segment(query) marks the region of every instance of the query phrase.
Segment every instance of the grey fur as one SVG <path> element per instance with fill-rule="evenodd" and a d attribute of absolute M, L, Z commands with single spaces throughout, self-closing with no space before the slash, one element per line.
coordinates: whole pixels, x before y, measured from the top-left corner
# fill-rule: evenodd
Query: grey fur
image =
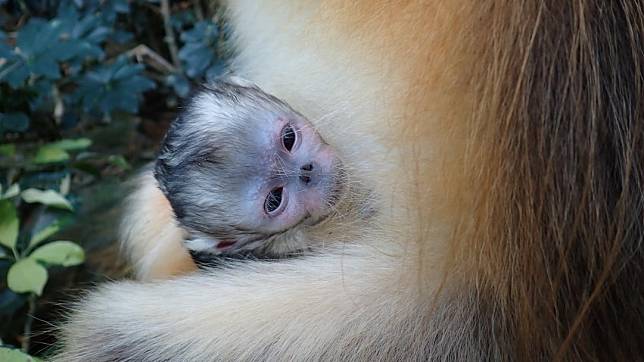
<path fill-rule="evenodd" d="M 154 175 L 162 191 L 169 201 L 179 224 L 191 235 L 184 243 L 192 253 L 206 253 L 217 254 L 216 240 L 238 239 L 237 245 L 231 252 L 254 250 L 272 257 L 276 256 L 270 250 L 280 250 L 279 254 L 285 254 L 284 246 L 270 247 L 280 242 L 280 238 L 293 239 L 294 230 L 267 230 L 254 223 L 248 212 L 239 207 L 241 198 L 248 197 L 248 191 L 256 183 L 266 182 L 262 170 L 274 169 L 276 163 L 285 162 L 259 139 L 257 128 L 277 117 L 304 120 L 303 116 L 282 101 L 247 82 L 232 77 L 205 86 L 189 99 L 183 110 L 170 127 L 163 141 L 155 166 Z M 324 183 L 315 187 L 330 189 L 328 204 L 335 204 L 338 200 L 343 181 L 343 173 L 339 165 L 332 175 L 316 175 Z M 299 177 L 299 175 L 286 173 L 274 177 Z M 305 245 L 298 245 L 296 249 L 305 249 Z M 303 223 L 298 223 L 293 229 L 301 227 Z M 286 252 L 297 251 L 287 248 Z"/>

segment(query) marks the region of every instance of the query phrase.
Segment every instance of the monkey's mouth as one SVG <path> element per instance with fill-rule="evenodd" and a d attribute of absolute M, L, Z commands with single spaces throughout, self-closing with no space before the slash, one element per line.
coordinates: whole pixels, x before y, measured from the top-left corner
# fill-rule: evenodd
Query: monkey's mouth
<path fill-rule="evenodd" d="M 258 244 L 260 244 L 265 241 L 269 237 L 263 236 L 259 236 L 255 235 L 246 239 L 241 238 L 239 239 L 229 239 L 217 241 L 215 248 L 217 254 L 224 254 L 226 255 L 235 253 L 242 250 L 251 250 L 256 248 Z"/>
<path fill-rule="evenodd" d="M 235 240 L 222 240 L 217 243 L 216 248 L 221 251 L 225 251 L 225 250 L 229 249 L 234 246 L 238 242 Z"/>

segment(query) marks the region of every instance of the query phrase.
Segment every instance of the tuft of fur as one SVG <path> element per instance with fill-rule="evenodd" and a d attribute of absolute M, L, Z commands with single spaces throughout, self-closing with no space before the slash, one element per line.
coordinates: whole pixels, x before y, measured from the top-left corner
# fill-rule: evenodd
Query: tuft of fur
<path fill-rule="evenodd" d="M 255 260 L 231 263 L 229 267 L 155 283 L 119 282 L 103 286 L 81 303 L 63 331 L 65 346 L 61 360 L 386 360 L 638 360 L 644 353 L 641 337 L 644 333 L 644 128 L 644 8 L 640 2 L 627 0 L 569 2 L 550 0 L 527 2 L 494 1 L 265 1 L 230 1 L 231 22 L 238 40 L 237 72 L 307 114 L 328 142 L 338 148 L 346 164 L 381 198 L 373 224 L 356 226 L 358 235 L 303 257 L 270 263 Z M 165 210 L 146 209 L 150 203 L 141 202 L 129 214 L 167 224 Z"/>
<path fill-rule="evenodd" d="M 174 215 L 169 203 L 161 191 L 153 175 L 152 167 L 147 167 L 133 181 L 135 190 L 126 200 L 123 219 L 120 228 L 120 237 L 123 253 L 131 264 L 137 279 L 142 280 L 164 279 L 176 275 L 195 271 L 196 267 L 182 242 L 186 236 L 184 231 L 177 225 Z"/>

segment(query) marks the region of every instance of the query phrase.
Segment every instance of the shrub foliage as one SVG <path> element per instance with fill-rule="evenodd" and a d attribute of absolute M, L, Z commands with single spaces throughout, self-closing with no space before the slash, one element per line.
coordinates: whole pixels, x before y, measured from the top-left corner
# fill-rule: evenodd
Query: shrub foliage
<path fill-rule="evenodd" d="M 113 146 L 99 146 L 102 129 L 115 129 L 124 122 L 140 122 L 142 118 L 155 118 L 164 111 L 171 111 L 190 91 L 192 85 L 221 75 L 225 69 L 225 60 L 230 51 L 227 45 L 228 32 L 217 5 L 194 0 L 0 0 L 0 170 L 0 301 L 0 360 L 27 360 L 42 350 L 30 345 L 33 317 L 37 312 L 41 296 L 66 285 L 56 285 L 50 275 L 66 273 L 84 263 L 87 251 L 83 249 L 89 240 L 66 240 L 59 237 L 64 230 L 78 223 L 85 201 L 79 190 L 108 176 L 124 179 L 132 163 L 145 161 L 119 153 Z"/>

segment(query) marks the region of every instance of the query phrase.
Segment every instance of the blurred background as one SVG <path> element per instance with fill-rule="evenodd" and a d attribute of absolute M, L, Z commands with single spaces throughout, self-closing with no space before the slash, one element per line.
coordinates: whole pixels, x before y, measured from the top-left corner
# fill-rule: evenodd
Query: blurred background
<path fill-rule="evenodd" d="M 126 181 L 138 168 L 154 159 L 157 146 L 175 112 L 194 85 L 221 75 L 232 52 L 228 41 L 229 35 L 221 10 L 215 1 L 185 0 L 0 0 L 0 182 L 0 361 L 25 361 L 48 355 L 55 342 L 55 325 L 61 322 L 67 305 L 96 282 L 128 276 L 128 267 L 118 257 L 115 229 L 119 221 L 119 206 L 128 189 Z"/>

